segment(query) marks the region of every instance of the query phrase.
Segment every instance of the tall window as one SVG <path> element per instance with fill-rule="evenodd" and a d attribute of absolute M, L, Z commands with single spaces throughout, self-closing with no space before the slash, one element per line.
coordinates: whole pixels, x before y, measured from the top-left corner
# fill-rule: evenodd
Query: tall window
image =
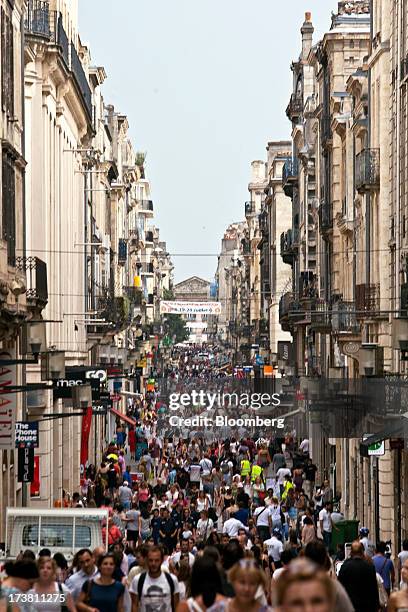
<path fill-rule="evenodd" d="M 14 58 L 13 35 L 13 25 L 10 17 L 2 7 L 1 10 L 1 81 L 2 109 L 10 116 L 14 116 Z"/>
<path fill-rule="evenodd" d="M 15 247 L 16 239 L 15 216 L 15 173 L 14 160 L 10 154 L 5 150 L 3 150 L 2 163 L 2 237 L 7 243 L 7 252 L 9 265 L 15 265 Z"/>

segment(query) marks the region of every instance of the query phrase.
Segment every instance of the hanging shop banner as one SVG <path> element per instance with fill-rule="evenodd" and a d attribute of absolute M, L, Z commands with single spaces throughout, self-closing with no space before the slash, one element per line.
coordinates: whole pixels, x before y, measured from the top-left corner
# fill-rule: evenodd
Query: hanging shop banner
<path fill-rule="evenodd" d="M 30 488 L 30 496 L 33 497 L 39 497 L 40 495 L 40 457 L 38 456 L 34 456 L 34 469 L 33 480 L 31 481 Z"/>
<path fill-rule="evenodd" d="M 106 415 L 113 406 L 113 402 L 111 398 L 109 390 L 104 390 L 100 392 L 100 399 L 92 402 L 92 411 L 93 415 Z"/>
<path fill-rule="evenodd" d="M 18 448 L 18 482 L 25 483 L 29 483 L 33 481 L 34 477 L 34 448 Z"/>
<path fill-rule="evenodd" d="M 278 359 L 283 361 L 290 362 L 292 361 L 293 352 L 293 347 L 292 342 L 286 341 L 278 341 Z"/>
<path fill-rule="evenodd" d="M 38 421 L 32 422 L 25 422 L 19 421 L 15 423 L 15 444 L 16 448 L 38 448 L 39 444 L 39 432 Z"/>
<path fill-rule="evenodd" d="M 194 314 L 221 315 L 221 302 L 198 302 L 176 301 L 160 301 L 160 314 Z"/>
<path fill-rule="evenodd" d="M 99 400 L 101 382 L 106 381 L 107 377 L 107 371 L 89 367 L 74 367 L 66 367 L 65 375 L 64 379 L 58 379 L 53 382 L 53 399 L 68 399 L 72 397 L 72 389 L 74 386 L 89 385 L 90 383 L 92 390 L 92 400 Z"/>
<path fill-rule="evenodd" d="M 85 412 L 82 418 L 81 438 L 80 459 L 80 475 L 81 485 L 85 477 L 85 470 L 88 464 L 88 452 L 89 438 L 92 420 L 92 407 L 88 407 Z"/>
<path fill-rule="evenodd" d="M 17 393 L 12 391 L 8 392 L 7 388 L 17 385 L 17 369 L 16 365 L 12 365 L 2 366 L 0 362 L 0 450 L 10 450 L 14 448 L 15 418 L 17 410 Z M 13 348 L 12 350 L 4 350 L 0 352 L 0 360 L 12 360 L 16 359 L 16 352 Z"/>

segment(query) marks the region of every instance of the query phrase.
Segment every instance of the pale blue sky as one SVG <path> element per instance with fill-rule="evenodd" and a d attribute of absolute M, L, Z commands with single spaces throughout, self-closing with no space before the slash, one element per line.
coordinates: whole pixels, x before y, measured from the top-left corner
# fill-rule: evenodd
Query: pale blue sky
<path fill-rule="evenodd" d="M 306 11 L 311 11 L 315 30 L 315 41 L 329 28 L 331 13 L 338 5 L 334 0 L 193 0 L 80 0 L 80 32 L 82 40 L 90 44 L 93 64 L 105 66 L 108 78 L 104 85 L 105 101 L 128 116 L 135 149 L 147 152 L 147 176 L 151 180 L 155 209 L 155 221 L 171 253 L 210 254 L 219 252 L 222 236 L 227 224 L 243 219 L 244 203 L 248 198 L 247 186 L 251 160 L 265 159 L 267 141 L 289 138 L 291 127 L 285 112 L 291 89 L 290 62 L 298 57 L 301 46 L 299 31 Z M 191 257 L 173 257 L 176 282 L 194 274 L 212 279 L 216 267 L 216 257 Z"/>

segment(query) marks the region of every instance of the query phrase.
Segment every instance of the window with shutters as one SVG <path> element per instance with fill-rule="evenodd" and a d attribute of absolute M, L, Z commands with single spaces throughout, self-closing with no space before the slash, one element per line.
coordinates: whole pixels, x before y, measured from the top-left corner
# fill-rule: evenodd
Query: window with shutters
<path fill-rule="evenodd" d="M 2 7 L 1 10 L 1 83 L 2 109 L 10 116 L 14 116 L 14 52 L 13 27 L 11 17 Z"/>
<path fill-rule="evenodd" d="M 8 264 L 15 266 L 16 229 L 15 208 L 15 170 L 14 159 L 7 151 L 3 150 L 2 161 L 2 238 L 7 242 L 7 250 Z"/>

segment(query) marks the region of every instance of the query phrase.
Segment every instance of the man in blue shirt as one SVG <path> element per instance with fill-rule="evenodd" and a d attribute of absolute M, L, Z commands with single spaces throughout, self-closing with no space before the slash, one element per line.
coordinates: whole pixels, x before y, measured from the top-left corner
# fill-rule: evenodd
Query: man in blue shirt
<path fill-rule="evenodd" d="M 386 543 L 382 541 L 379 541 L 376 547 L 376 553 L 373 558 L 373 562 L 377 573 L 380 575 L 383 580 L 385 589 L 389 595 L 395 580 L 395 571 L 393 563 L 390 559 L 385 556 L 386 548 Z"/>

